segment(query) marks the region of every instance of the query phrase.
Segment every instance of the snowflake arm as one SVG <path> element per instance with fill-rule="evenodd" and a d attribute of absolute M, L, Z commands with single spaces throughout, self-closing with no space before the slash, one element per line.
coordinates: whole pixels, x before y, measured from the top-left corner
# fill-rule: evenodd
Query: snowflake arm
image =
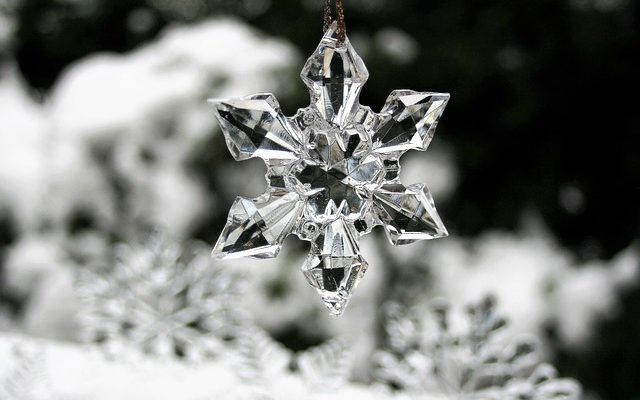
<path fill-rule="evenodd" d="M 432 140 L 439 120 L 443 113 L 450 96 L 445 93 L 419 92 L 408 90 L 396 90 L 391 93 L 378 117 L 374 128 L 373 145 L 374 152 L 384 154 L 388 157 L 398 157 L 409 150 L 418 150 L 423 151 L 427 149 Z"/>
<path fill-rule="evenodd" d="M 436 210 L 434 201 L 428 189 L 422 184 L 416 184 L 406 187 L 398 182 L 392 182 L 384 185 L 373 194 L 378 217 L 384 228 L 389 241 L 394 245 L 400 245 L 413 243 L 417 241 L 446 237 L 448 233 Z"/>
<path fill-rule="evenodd" d="M 230 259 L 250 256 L 256 258 L 271 258 L 276 257 L 286 236 L 290 234 L 297 223 L 302 211 L 303 203 L 296 193 L 269 192 L 256 199 L 250 199 L 238 197 L 232 206 L 226 224 L 220 237 L 213 250 L 213 255 L 221 259 Z"/>
<path fill-rule="evenodd" d="M 78 317 L 81 337 L 86 341 L 99 344 L 113 356 L 134 357 L 146 354 L 167 358 L 182 358 L 195 361 L 216 356 L 221 351 L 225 338 L 235 335 L 240 317 L 231 306 L 236 302 L 240 292 L 241 284 L 239 277 L 228 271 L 213 266 L 199 244 L 189 242 L 184 244 L 155 233 L 143 244 L 118 245 L 112 262 L 108 262 L 102 267 L 83 268 L 78 274 L 78 294 L 82 305 Z"/>
<path fill-rule="evenodd" d="M 508 322 L 497 313 L 494 298 L 488 297 L 476 304 L 468 305 L 465 319 L 458 309 L 452 310 L 444 303 L 438 302 L 425 317 L 417 313 L 418 309 L 407 309 L 396 303 L 387 304 L 384 315 L 386 336 L 383 349 L 375 353 L 374 358 L 377 367 L 373 370 L 377 381 L 401 390 L 411 397 L 425 392 L 443 395 L 447 398 L 474 400 L 577 400 L 582 398 L 580 385 L 572 379 L 560 379 L 554 367 L 541 361 L 538 341 L 526 336 L 508 339 L 501 332 Z"/>
<path fill-rule="evenodd" d="M 266 160 L 291 160 L 299 158 L 302 148 L 301 138 L 283 114 L 276 98 L 271 94 L 258 94 L 239 98 L 224 100 L 208 100 L 214 107 L 229 149 L 234 158 L 238 161 L 256 157 Z"/>

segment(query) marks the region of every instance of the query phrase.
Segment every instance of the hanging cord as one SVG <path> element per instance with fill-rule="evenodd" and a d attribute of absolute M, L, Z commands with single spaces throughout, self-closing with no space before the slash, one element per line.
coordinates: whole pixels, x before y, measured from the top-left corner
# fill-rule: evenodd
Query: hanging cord
<path fill-rule="evenodd" d="M 323 28 L 323 32 L 326 33 L 329 29 L 332 21 L 331 14 L 331 0 L 325 0 L 324 11 Z"/>
<path fill-rule="evenodd" d="M 345 43 L 346 39 L 346 26 L 344 8 L 344 4 L 343 0 L 325 0 L 323 27 L 324 32 L 327 32 L 330 27 L 332 20 L 331 12 L 332 8 L 332 1 L 336 2 L 335 3 L 337 26 L 337 43 L 339 46 Z"/>

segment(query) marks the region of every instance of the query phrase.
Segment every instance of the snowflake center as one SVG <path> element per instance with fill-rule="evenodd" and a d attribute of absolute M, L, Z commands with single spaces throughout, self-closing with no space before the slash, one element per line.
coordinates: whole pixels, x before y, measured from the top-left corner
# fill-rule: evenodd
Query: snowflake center
<path fill-rule="evenodd" d="M 383 164 L 379 157 L 371 152 L 371 142 L 361 126 L 348 128 L 344 130 L 312 131 L 309 136 L 306 155 L 303 160 L 296 165 L 294 176 L 303 188 L 302 192 L 308 199 L 309 208 L 314 214 L 312 218 L 323 216 L 333 217 L 339 214 L 356 219 L 360 218 L 371 198 L 371 194 L 381 183 Z"/>

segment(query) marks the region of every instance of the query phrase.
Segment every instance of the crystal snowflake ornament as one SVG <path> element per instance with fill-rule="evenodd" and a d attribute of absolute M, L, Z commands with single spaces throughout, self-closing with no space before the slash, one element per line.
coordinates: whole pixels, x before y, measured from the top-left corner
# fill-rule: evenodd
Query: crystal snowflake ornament
<path fill-rule="evenodd" d="M 213 251 L 214 255 L 223 259 L 240 257 L 269 258 L 277 255 L 286 236 L 293 234 L 311 243 L 310 253 L 302 268 L 309 283 L 316 288 L 333 316 L 341 316 L 352 292 L 369 266 L 360 253 L 359 238 L 377 225 L 382 225 L 391 243 L 397 245 L 447 236 L 447 232 L 436 210 L 432 196 L 423 184 L 404 186 L 399 179 L 399 158 L 409 150 L 426 151 L 449 98 L 449 94 L 400 90 L 392 92 L 380 114 L 358 103 L 360 92 L 369 75 L 364 63 L 347 39 L 340 45 L 334 23 L 324 36 L 315 52 L 304 65 L 301 77 L 311 94 L 311 105 L 290 118 L 284 116 L 273 94 L 261 94 L 225 100 L 211 99 L 231 154 L 239 161 L 255 157 L 262 158 L 268 166 L 267 179 L 269 186 L 265 194 L 255 199 L 238 197 L 231 207 L 227 222 Z"/>

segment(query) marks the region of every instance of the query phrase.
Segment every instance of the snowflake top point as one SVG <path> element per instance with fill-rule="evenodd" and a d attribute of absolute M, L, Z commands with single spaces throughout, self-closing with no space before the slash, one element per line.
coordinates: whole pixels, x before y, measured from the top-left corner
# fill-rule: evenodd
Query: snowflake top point
<path fill-rule="evenodd" d="M 309 283 L 317 289 L 332 315 L 342 315 L 352 292 L 369 266 L 360 254 L 359 238 L 377 225 L 383 226 L 391 243 L 397 245 L 447 236 L 447 232 L 436 210 L 432 197 L 424 185 L 403 186 L 399 179 L 399 159 L 405 151 L 427 149 L 449 98 L 449 94 L 400 90 L 392 92 L 380 114 L 359 104 L 359 94 L 369 75 L 365 65 L 348 40 L 338 45 L 335 23 L 325 34 L 316 50 L 306 63 L 300 76 L 310 90 L 311 104 L 290 118 L 284 116 L 275 97 L 265 93 L 227 100 L 212 100 L 229 150 L 237 161 L 257 157 L 267 162 L 269 188 L 265 194 L 255 199 L 238 198 L 233 204 L 225 227 L 214 249 L 213 255 L 219 258 L 253 257 L 258 258 L 276 257 L 286 236 L 294 234 L 311 243 L 311 251 L 302 269 Z"/>
<path fill-rule="evenodd" d="M 343 44 L 339 45 L 336 33 L 336 24 L 335 22 L 325 34 L 313 55 L 308 59 L 301 73 L 301 77 L 311 93 L 312 102 L 324 119 L 337 125 L 344 127 L 357 104 L 362 87 L 369 77 L 368 69 L 347 38 Z"/>

